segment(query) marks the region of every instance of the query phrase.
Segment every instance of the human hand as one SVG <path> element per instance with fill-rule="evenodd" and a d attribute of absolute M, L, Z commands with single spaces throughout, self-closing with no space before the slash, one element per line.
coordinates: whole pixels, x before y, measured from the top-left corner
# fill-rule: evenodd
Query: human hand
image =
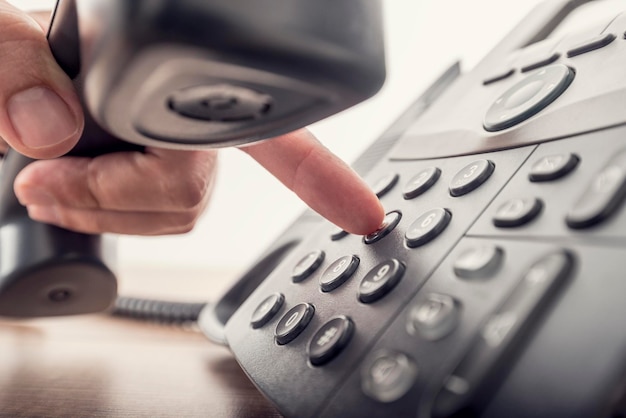
<path fill-rule="evenodd" d="M 30 164 L 16 177 L 15 194 L 33 219 L 82 232 L 97 233 L 107 232 L 148 235 L 188 232 L 207 205 L 215 173 L 216 151 L 177 151 L 148 148 L 145 153 L 127 152 L 103 155 L 93 158 L 67 157 L 52 159 L 68 152 L 82 135 L 83 116 L 80 104 L 70 80 L 57 65 L 49 50 L 42 26 L 4 1 L 0 1 L 0 53 L 3 57 L 0 67 L 0 135 L 11 147 L 28 156 L 42 160 Z M 302 130 L 277 138 L 241 148 L 264 166 L 315 210 L 350 233 L 363 234 L 373 231 L 381 224 L 384 213 L 380 202 L 352 170 L 326 149 L 307 131 Z"/>

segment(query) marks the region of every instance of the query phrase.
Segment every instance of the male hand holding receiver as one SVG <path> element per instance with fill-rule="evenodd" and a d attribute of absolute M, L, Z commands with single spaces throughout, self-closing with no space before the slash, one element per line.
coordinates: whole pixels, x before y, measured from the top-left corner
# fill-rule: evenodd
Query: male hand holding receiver
<path fill-rule="evenodd" d="M 208 203 L 216 171 L 217 151 L 182 151 L 148 148 L 143 152 L 120 152 L 91 158 L 75 157 L 59 157 L 71 150 L 81 136 L 83 128 L 83 111 L 71 81 L 57 64 L 49 49 L 45 34 L 50 13 L 27 14 L 4 1 L 0 0 L 0 103 L 0 137 L 8 146 L 29 157 L 39 159 L 20 172 L 14 184 L 16 196 L 28 210 L 29 216 L 35 220 L 86 233 L 110 232 L 123 234 L 154 235 L 183 233 L 190 231 Z M 366 235 L 378 228 L 384 216 L 382 205 L 366 184 L 345 164 L 321 144 L 305 129 L 241 148 L 300 197 L 313 209 L 348 232 Z"/>

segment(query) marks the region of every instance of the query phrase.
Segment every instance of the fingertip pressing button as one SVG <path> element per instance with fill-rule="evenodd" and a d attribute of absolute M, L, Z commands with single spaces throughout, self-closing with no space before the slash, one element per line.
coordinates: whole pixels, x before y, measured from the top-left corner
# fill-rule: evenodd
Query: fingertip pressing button
<path fill-rule="evenodd" d="M 364 244 L 372 244 L 380 240 L 389 234 L 398 224 L 402 216 L 400 211 L 393 211 L 386 214 L 382 224 L 377 230 L 363 237 Z"/>

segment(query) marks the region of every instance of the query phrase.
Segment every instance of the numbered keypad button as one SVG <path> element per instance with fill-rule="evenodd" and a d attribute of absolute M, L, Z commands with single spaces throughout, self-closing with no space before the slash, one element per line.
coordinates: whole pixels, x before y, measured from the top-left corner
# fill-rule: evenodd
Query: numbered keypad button
<path fill-rule="evenodd" d="M 390 173 L 378 179 L 371 187 L 373 191 L 379 198 L 387 194 L 397 183 L 399 179 L 399 175 L 395 173 Z"/>
<path fill-rule="evenodd" d="M 322 250 L 316 250 L 311 252 L 306 255 L 297 263 L 292 272 L 292 281 L 295 283 L 301 282 L 307 278 L 320 266 L 324 259 L 325 254 Z"/>
<path fill-rule="evenodd" d="M 459 321 L 459 304 L 451 297 L 447 295 L 432 293 L 424 300 L 417 303 L 409 312 L 407 327 L 407 331 L 411 334 L 419 334 L 425 339 L 433 341 L 438 340 L 448 335 L 457 325 Z"/>
<path fill-rule="evenodd" d="M 408 200 L 415 198 L 430 189 L 438 180 L 441 174 L 441 170 L 436 167 L 431 167 L 421 171 L 409 180 L 404 187 L 403 192 L 403 197 Z"/>
<path fill-rule="evenodd" d="M 373 353 L 364 363 L 361 370 L 361 386 L 364 393 L 369 397 L 379 402 L 384 403 L 394 402 L 402 397 L 413 387 L 418 375 L 418 369 L 415 363 L 409 356 L 404 353 L 393 350 L 382 349 Z"/>
<path fill-rule="evenodd" d="M 320 284 L 322 291 L 329 292 L 342 285 L 346 280 L 352 276 L 359 264 L 359 258 L 355 255 L 349 255 L 340 258 L 334 262 L 325 270 L 320 279 Z"/>
<path fill-rule="evenodd" d="M 416 219 L 409 227 L 405 235 L 405 239 L 408 246 L 412 248 L 421 246 L 429 242 L 438 236 L 442 232 L 443 232 L 450 222 L 451 214 L 448 210 L 441 208 L 436 208 L 426 212 Z"/>
<path fill-rule="evenodd" d="M 307 349 L 309 360 L 313 366 L 320 366 L 327 363 L 338 355 L 348 344 L 354 332 L 354 322 L 349 318 L 343 315 L 334 318 L 324 324 L 314 335 L 310 341 Z"/>
<path fill-rule="evenodd" d="M 488 160 L 482 159 L 470 163 L 457 173 L 450 182 L 449 189 L 451 196 L 458 197 L 467 194 L 481 186 L 492 174 L 494 171 L 495 167 L 494 163 Z"/>
<path fill-rule="evenodd" d="M 306 303 L 301 303 L 288 311 L 281 319 L 277 325 L 275 331 L 275 339 L 278 344 L 281 345 L 287 344 L 293 340 L 306 328 L 313 316 L 315 311 L 313 305 Z"/>
<path fill-rule="evenodd" d="M 274 293 L 262 301 L 257 307 L 253 313 L 251 320 L 251 326 L 255 329 L 259 328 L 263 326 L 271 320 L 280 309 L 284 302 L 284 296 L 280 293 Z"/>
<path fill-rule="evenodd" d="M 575 169 L 579 162 L 579 158 L 575 154 L 569 153 L 563 153 L 561 154 L 549 155 L 541 158 L 533 164 L 528 176 L 530 181 L 535 182 L 542 182 L 555 180 L 565 176 Z"/>
<path fill-rule="evenodd" d="M 492 277 L 501 265 L 505 253 L 501 247 L 491 244 L 484 244 L 475 246 L 463 252 L 455 261 L 453 267 L 455 273 L 458 277 L 467 279 Z"/>
<path fill-rule="evenodd" d="M 398 224 L 402 216 L 399 211 L 393 211 L 386 214 L 382 224 L 379 229 L 363 237 L 364 244 L 372 244 L 380 240 L 389 234 Z"/>
<path fill-rule="evenodd" d="M 358 293 L 359 300 L 364 303 L 371 303 L 380 299 L 390 292 L 398 283 L 404 274 L 405 267 L 401 262 L 396 259 L 390 259 L 379 264 L 367 273 L 360 283 Z"/>
<path fill-rule="evenodd" d="M 346 231 L 338 227 L 336 227 L 332 232 L 330 236 L 332 241 L 336 241 L 341 239 L 350 234 Z"/>
<path fill-rule="evenodd" d="M 626 148 L 616 154 L 599 173 L 597 173 L 574 206 L 567 215 L 566 220 L 568 226 L 572 228 L 586 228 L 597 224 L 607 219 L 620 208 L 626 195 Z"/>
<path fill-rule="evenodd" d="M 501 205 L 497 210 L 493 219 L 493 222 L 495 226 L 503 228 L 521 226 L 531 221 L 540 213 L 543 206 L 542 201 L 536 198 L 516 198 L 508 201 Z"/>

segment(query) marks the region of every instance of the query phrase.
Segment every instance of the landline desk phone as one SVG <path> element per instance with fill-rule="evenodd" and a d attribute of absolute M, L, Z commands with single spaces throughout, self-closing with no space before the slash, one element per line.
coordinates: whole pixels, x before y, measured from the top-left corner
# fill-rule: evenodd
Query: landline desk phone
<path fill-rule="evenodd" d="M 212 340 L 227 344 L 251 380 L 286 416 L 349 416 L 622 417 L 626 412 L 626 281 L 623 276 L 626 241 L 626 156 L 624 104 L 626 100 L 626 15 L 618 10 L 599 25 L 557 36 L 550 36 L 571 11 L 584 2 L 552 1 L 540 5 L 472 71 L 462 75 L 452 67 L 354 164 L 376 191 L 388 211 L 383 227 L 366 237 L 349 235 L 309 212 L 302 215 L 220 301 L 203 309 L 198 325 Z M 106 117 L 106 107 L 96 114 L 105 128 L 128 140 L 130 126 L 149 138 L 134 142 L 177 141 L 164 131 L 152 132 L 152 119 L 139 108 L 130 122 Z M 245 82 L 226 89 L 246 104 L 242 125 L 258 122 L 276 98 Z M 366 82 L 350 90 L 354 100 L 370 95 L 381 73 L 363 60 L 351 62 Z M 190 107 L 197 122 L 198 97 L 225 94 L 215 89 L 185 96 L 188 86 L 177 86 L 182 96 L 180 109 Z M 160 102 L 177 111 L 176 95 L 160 90 Z M 358 18 L 370 18 L 376 32 L 375 13 L 362 13 Z M 71 291 L 46 294 L 71 300 Z M 380 58 L 378 47 L 368 50 L 368 59 Z M 362 10 L 374 10 L 373 2 L 361 3 Z M 285 94 L 301 90 L 283 85 Z M 324 79 L 338 81 L 337 71 Z"/>

